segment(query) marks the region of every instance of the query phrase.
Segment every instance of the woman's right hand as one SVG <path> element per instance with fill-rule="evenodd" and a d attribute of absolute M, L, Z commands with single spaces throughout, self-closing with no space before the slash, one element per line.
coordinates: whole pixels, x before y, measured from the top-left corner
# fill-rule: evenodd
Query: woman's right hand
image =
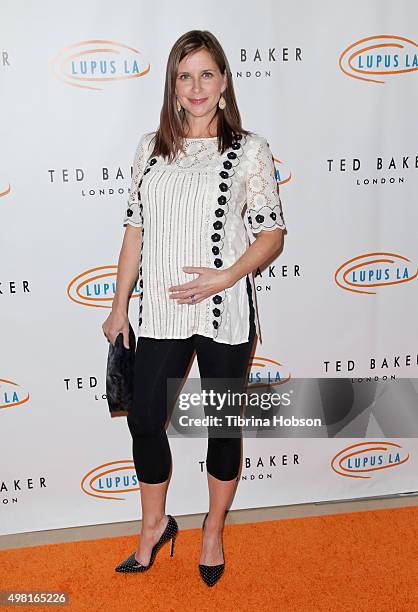
<path fill-rule="evenodd" d="M 112 311 L 102 325 L 102 329 L 106 338 L 114 345 L 117 337 L 121 331 L 123 335 L 123 343 L 125 348 L 129 350 L 129 321 L 127 312 L 119 310 Z"/>

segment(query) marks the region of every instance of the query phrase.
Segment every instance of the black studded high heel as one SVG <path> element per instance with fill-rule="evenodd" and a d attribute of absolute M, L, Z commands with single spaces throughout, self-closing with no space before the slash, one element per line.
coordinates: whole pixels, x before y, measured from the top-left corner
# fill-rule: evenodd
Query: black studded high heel
<path fill-rule="evenodd" d="M 168 515 L 168 522 L 164 531 L 157 543 L 152 548 L 149 564 L 145 566 L 136 560 L 135 556 L 135 552 L 129 557 L 115 568 L 115 571 L 128 573 L 129 572 L 143 572 L 151 568 L 155 559 L 156 555 L 159 550 L 167 541 L 171 540 L 171 547 L 170 554 L 173 558 L 175 540 L 178 533 L 178 525 L 173 516 Z"/>
<path fill-rule="evenodd" d="M 210 587 L 214 586 L 215 584 L 220 578 L 223 575 L 225 567 L 225 558 L 223 544 L 222 542 L 222 552 L 224 559 L 224 563 L 213 566 L 203 565 L 205 564 L 199 564 L 199 571 L 202 578 L 205 583 Z M 202 525 L 202 533 L 203 533 L 208 513 L 206 513 Z M 225 511 L 225 516 L 227 515 L 227 511 Z"/>

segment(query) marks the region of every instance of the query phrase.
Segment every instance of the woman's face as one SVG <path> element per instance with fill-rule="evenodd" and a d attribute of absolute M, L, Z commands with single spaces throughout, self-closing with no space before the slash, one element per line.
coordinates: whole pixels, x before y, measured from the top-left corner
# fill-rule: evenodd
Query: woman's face
<path fill-rule="evenodd" d="M 176 86 L 175 91 L 178 99 L 185 111 L 195 117 L 211 116 L 218 103 L 221 93 L 225 90 L 227 82 L 226 75 L 222 75 L 216 63 L 209 52 L 205 49 L 201 49 L 183 58 L 179 65 L 176 81 Z"/>

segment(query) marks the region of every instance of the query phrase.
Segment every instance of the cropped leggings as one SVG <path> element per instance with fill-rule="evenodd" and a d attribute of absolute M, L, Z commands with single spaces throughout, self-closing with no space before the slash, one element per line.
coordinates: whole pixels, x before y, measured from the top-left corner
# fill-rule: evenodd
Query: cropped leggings
<path fill-rule="evenodd" d="M 250 313 L 249 321 L 250 325 L 248 342 L 232 345 L 217 342 L 211 338 L 197 334 L 183 339 L 161 339 L 138 337 L 135 359 L 135 380 L 133 409 L 128 413 L 127 422 L 132 437 L 133 460 L 139 481 L 146 483 L 155 484 L 166 481 L 170 473 L 172 460 L 166 429 L 167 413 L 174 403 L 179 389 L 167 391 L 167 378 L 183 379 L 195 350 L 201 379 L 208 378 L 229 378 L 239 382 L 240 390 L 244 392 L 248 365 L 256 329 L 251 285 L 247 275 L 246 279 Z M 236 434 L 232 437 L 212 435 L 209 427 L 206 463 L 207 472 L 219 480 L 231 480 L 237 477 L 241 462 L 241 436 Z"/>

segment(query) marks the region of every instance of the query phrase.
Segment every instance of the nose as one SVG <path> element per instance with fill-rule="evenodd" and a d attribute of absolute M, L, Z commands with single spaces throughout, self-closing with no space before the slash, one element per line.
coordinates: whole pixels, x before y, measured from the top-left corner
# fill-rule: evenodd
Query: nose
<path fill-rule="evenodd" d="M 200 79 L 199 78 L 195 78 L 193 79 L 192 90 L 194 92 L 199 92 L 201 89 Z"/>

